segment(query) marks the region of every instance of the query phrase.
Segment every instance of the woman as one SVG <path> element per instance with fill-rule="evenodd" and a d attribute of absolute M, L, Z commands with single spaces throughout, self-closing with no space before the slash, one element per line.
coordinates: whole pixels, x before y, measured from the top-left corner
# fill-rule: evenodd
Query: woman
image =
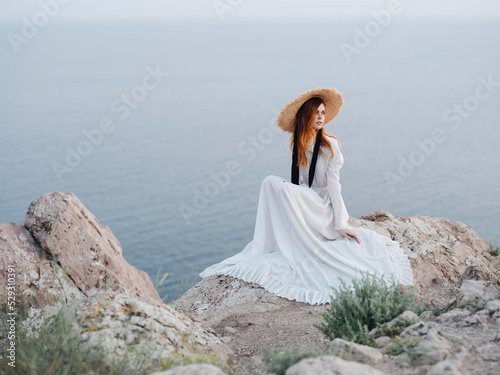
<path fill-rule="evenodd" d="M 348 223 L 349 216 L 342 198 L 339 173 L 344 161 L 339 140 L 322 128 L 337 116 L 343 103 L 342 95 L 334 88 L 318 88 L 301 94 L 282 109 L 278 117 L 278 127 L 293 134 L 290 143 L 292 154 L 292 165 L 291 182 L 274 175 L 268 176 L 262 181 L 253 240 L 239 253 L 217 264 L 212 265 L 199 274 L 202 278 L 219 274 L 227 275 L 258 284 L 270 292 L 285 298 L 314 305 L 328 303 L 333 292 L 332 286 L 339 288 L 341 278 L 351 288 L 353 279 L 357 279 L 367 272 L 390 282 L 394 278 L 403 285 L 413 285 L 413 276 L 410 264 L 399 243 L 366 228 L 352 228 Z"/>

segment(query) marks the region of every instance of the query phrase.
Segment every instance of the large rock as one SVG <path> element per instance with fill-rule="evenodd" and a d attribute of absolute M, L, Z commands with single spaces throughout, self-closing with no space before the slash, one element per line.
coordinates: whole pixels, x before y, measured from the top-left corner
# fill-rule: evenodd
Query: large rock
<path fill-rule="evenodd" d="M 73 193 L 64 194 L 57 192 L 42 194 L 31 203 L 25 218 L 25 226 L 8 222 L 0 224 L 0 300 L 7 301 L 8 292 L 14 292 L 17 307 L 24 307 L 29 313 L 23 325 L 30 328 L 28 333 L 36 335 L 35 328 L 39 328 L 47 318 L 53 316 L 64 303 L 106 290 L 112 290 L 138 296 L 145 296 L 162 301 L 149 277 L 144 271 L 136 269 L 123 258 L 120 244 L 108 227 L 101 224 L 83 205 Z"/>
<path fill-rule="evenodd" d="M 312 325 L 323 322 L 322 314 L 325 310 L 325 306 L 313 306 L 279 297 L 268 292 L 259 285 L 224 275 L 218 275 L 205 278 L 199 282 L 172 304 L 177 308 L 200 318 L 215 329 L 220 335 L 225 336 L 229 346 L 242 358 L 263 354 L 261 349 L 264 344 L 276 347 L 287 347 L 298 346 L 299 350 L 304 351 L 314 347 L 325 347 L 325 340 Z M 489 244 L 467 225 L 442 218 L 433 218 L 425 216 L 397 217 L 380 209 L 357 219 L 350 217 L 349 222 L 354 228 L 361 227 L 368 228 L 399 242 L 411 262 L 416 286 L 415 293 L 419 301 L 424 300 L 434 305 L 445 305 L 457 294 L 464 271 L 473 265 L 481 270 L 474 278 L 485 279 L 485 273 L 489 271 L 491 285 L 497 283 L 499 271 L 497 259 L 489 253 Z M 421 345 L 431 353 L 419 361 L 429 363 L 443 359 L 449 347 L 445 339 L 438 334 L 431 333 Z M 497 316 L 493 316 L 490 320 L 494 321 Z M 421 336 L 428 336 L 421 331 Z M 412 288 L 405 286 L 407 290 Z"/>
<path fill-rule="evenodd" d="M 398 316 L 385 324 L 385 328 L 389 330 L 393 330 L 398 327 L 402 331 L 406 327 L 421 320 L 413 311 L 407 310 L 402 313 Z M 374 338 L 380 336 L 385 333 L 382 327 L 377 327 L 369 331 L 368 338 Z"/>
<path fill-rule="evenodd" d="M 348 355 L 352 356 L 358 361 L 365 364 L 374 365 L 378 362 L 383 359 L 383 354 L 376 349 L 365 345 L 355 344 L 357 343 L 347 341 L 339 338 L 335 338 L 331 343 L 332 348 L 340 349 L 344 353 Z"/>
<path fill-rule="evenodd" d="M 468 267 L 473 264 L 479 266 L 484 272 L 488 272 L 498 278 L 497 270 L 491 266 L 489 250 L 490 244 L 479 236 L 469 225 L 439 217 L 418 216 L 404 217 L 396 217 L 384 210 L 378 210 L 357 219 L 351 220 L 354 227 L 359 226 L 374 230 L 381 234 L 389 237 L 393 240 L 398 241 L 410 260 L 415 281 L 419 282 L 421 288 L 426 288 L 442 282 L 457 282 Z"/>
<path fill-rule="evenodd" d="M 347 361 L 335 356 L 329 356 L 325 355 L 314 358 L 305 358 L 300 361 L 286 370 L 285 375 L 316 375 L 320 374 L 325 375 L 382 375 L 383 373 L 365 364 L 349 361 Z"/>
<path fill-rule="evenodd" d="M 84 295 L 57 263 L 51 260 L 34 239 L 31 234 L 25 227 L 10 222 L 0 223 L 0 273 L 1 277 L 0 292 L 0 301 L 7 301 L 8 292 L 13 290 L 16 300 L 16 305 L 35 306 L 45 309 L 48 315 L 60 306 L 60 302 L 83 297 Z M 8 287 L 12 284 L 13 288 Z"/>
<path fill-rule="evenodd" d="M 433 218 L 425 216 L 403 217 L 396 217 L 384 210 L 377 210 L 358 219 L 350 218 L 350 223 L 354 228 L 359 227 L 368 228 L 399 242 L 401 247 L 409 258 L 412 266 L 416 288 L 415 293 L 419 299 L 424 299 L 434 304 L 448 304 L 451 295 L 455 295 L 457 288 L 452 284 L 459 281 L 462 274 L 472 263 L 493 275 L 497 275 L 498 270 L 493 268 L 489 259 L 489 243 L 480 237 L 469 225 L 440 218 Z M 245 313 L 274 313 L 286 318 L 286 310 L 299 309 L 307 304 L 290 301 L 272 294 L 256 284 L 226 276 L 219 275 L 203 279 L 173 303 L 175 307 L 193 314 L 205 320 L 211 325 L 216 325 L 225 319 Z"/>
<path fill-rule="evenodd" d="M 70 278 L 85 296 L 91 291 L 95 292 L 108 289 L 137 296 L 147 296 L 162 301 L 147 273 L 132 266 L 123 258 L 121 245 L 108 227 L 101 224 L 93 214 L 89 212 L 77 197 L 72 193 L 53 192 L 42 194 L 31 203 L 25 217 L 25 225 L 44 251 L 51 255 L 55 262 L 66 270 Z"/>
<path fill-rule="evenodd" d="M 399 242 L 401 247 L 409 258 L 412 267 L 417 296 L 433 294 L 430 302 L 448 303 L 451 291 L 452 284 L 458 282 L 466 269 L 473 264 L 494 276 L 492 282 L 498 281 L 498 270 L 491 265 L 489 250 L 490 244 L 479 236 L 469 225 L 441 218 L 435 218 L 424 216 L 396 217 L 384 210 L 377 210 L 358 219 L 350 218 L 349 222 L 354 228 L 361 227 L 370 229 Z M 277 297 L 255 284 L 232 278 L 209 277 L 202 280 L 189 290 L 175 302 L 175 306 L 204 318 L 213 317 L 239 304 L 249 303 L 253 309 L 264 310 L 274 309 L 282 303 L 283 298 Z"/>
<path fill-rule="evenodd" d="M 441 332 L 441 328 L 436 322 L 419 322 L 408 327 L 401 333 L 401 337 L 418 337 L 423 339 L 415 346 L 414 351 L 424 353 L 415 362 L 416 365 L 432 365 L 444 359 L 449 355 L 450 349 L 450 344 L 442 334 Z"/>
<path fill-rule="evenodd" d="M 215 332 L 200 321 L 178 311 L 170 306 L 149 297 L 141 298 L 121 293 L 117 293 L 110 291 L 96 294 L 90 297 L 71 301 L 61 309 L 62 315 L 70 324 L 74 332 L 81 336 L 83 344 L 94 349 L 102 349 L 108 364 L 112 365 L 114 361 L 126 360 L 130 363 L 134 363 L 134 356 L 143 353 L 147 353 L 147 357 L 152 361 L 156 360 L 160 363 L 170 355 L 196 357 L 202 352 L 208 356 L 212 354 L 216 356 L 221 365 L 232 361 L 234 357 L 233 353 L 218 337 Z"/>

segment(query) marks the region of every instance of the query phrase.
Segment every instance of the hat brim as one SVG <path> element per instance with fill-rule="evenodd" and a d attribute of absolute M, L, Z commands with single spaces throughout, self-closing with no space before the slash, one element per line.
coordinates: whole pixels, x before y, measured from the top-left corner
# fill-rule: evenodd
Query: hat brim
<path fill-rule="evenodd" d="M 295 121 L 297 112 L 306 100 L 316 96 L 321 98 L 324 102 L 325 106 L 325 118 L 323 126 L 324 126 L 334 119 L 338 114 L 343 104 L 343 95 L 334 88 L 317 88 L 305 92 L 301 94 L 295 99 L 286 104 L 279 113 L 277 121 L 278 126 L 283 130 L 289 132 L 293 132 L 295 127 Z"/>

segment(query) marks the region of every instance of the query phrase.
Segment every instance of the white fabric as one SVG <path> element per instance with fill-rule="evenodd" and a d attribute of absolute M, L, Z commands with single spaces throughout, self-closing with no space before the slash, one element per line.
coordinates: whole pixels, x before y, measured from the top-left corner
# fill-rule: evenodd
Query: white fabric
<path fill-rule="evenodd" d="M 336 229 L 352 228 L 347 222 L 349 218 L 341 193 L 339 173 L 344 161 L 338 142 L 335 138 L 326 137 L 332 146 L 334 157 L 331 161 L 328 148 L 322 147 L 324 155 L 318 155 L 314 180 L 312 186 L 308 187 L 308 168 L 299 167 L 299 185 L 295 185 L 281 177 L 270 175 L 264 179 L 261 186 L 253 240 L 239 253 L 207 268 L 199 274 L 203 278 L 214 275 L 223 274 L 258 284 L 270 292 L 285 298 L 315 305 L 330 302 L 330 297 L 334 292 L 330 286 L 340 287 L 340 277 L 352 288 L 352 278 L 359 279 L 366 271 L 390 282 L 392 275 L 400 284 L 413 285 L 413 276 L 410 264 L 398 242 L 371 230 L 358 227 L 354 229 L 362 239 L 359 245 L 355 239 L 349 240 L 341 235 Z M 308 167 L 311 160 L 313 145 L 308 150 Z"/>

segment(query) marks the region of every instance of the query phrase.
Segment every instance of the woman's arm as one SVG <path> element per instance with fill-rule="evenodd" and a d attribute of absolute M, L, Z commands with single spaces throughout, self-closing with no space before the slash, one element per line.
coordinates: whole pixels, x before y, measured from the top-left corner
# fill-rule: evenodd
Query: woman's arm
<path fill-rule="evenodd" d="M 347 211 L 341 195 L 340 174 L 339 170 L 343 167 L 344 160 L 337 140 L 333 138 L 330 141 L 334 152 L 334 156 L 332 160 L 330 160 L 327 169 L 327 178 L 329 195 L 334 209 L 335 221 L 334 229 L 338 230 L 340 234 L 350 240 L 354 238 L 360 245 L 361 239 L 359 235 L 348 223 L 349 215 Z"/>
<path fill-rule="evenodd" d="M 329 161 L 327 169 L 327 176 L 328 192 L 334 209 L 335 219 L 335 224 L 334 229 L 339 230 L 347 229 L 352 227 L 348 223 L 349 215 L 345 206 L 341 193 L 340 174 L 340 170 L 343 166 L 344 160 L 342 153 L 341 153 L 338 141 L 334 138 L 329 138 L 334 154 L 333 159 Z"/>

